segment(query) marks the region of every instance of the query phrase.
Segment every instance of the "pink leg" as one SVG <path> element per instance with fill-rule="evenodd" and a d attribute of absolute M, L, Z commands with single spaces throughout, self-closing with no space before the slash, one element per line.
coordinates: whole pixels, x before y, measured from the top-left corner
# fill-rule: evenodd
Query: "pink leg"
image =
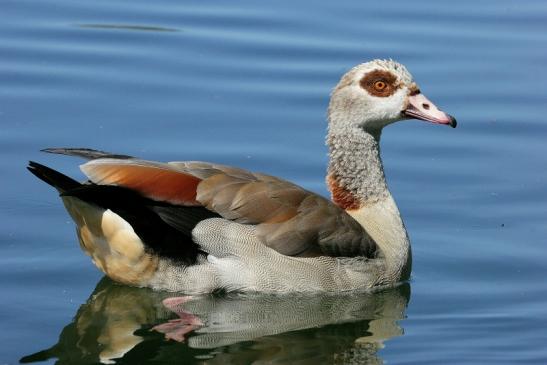
<path fill-rule="evenodd" d="M 189 296 L 184 297 L 180 297 L 166 298 L 163 302 L 164 306 L 178 315 L 178 319 L 169 320 L 168 322 L 154 326 L 152 330 L 165 334 L 166 339 L 171 339 L 180 342 L 185 341 L 185 335 L 194 330 L 204 325 L 203 322 L 196 316 L 189 312 L 182 309 L 182 304 L 183 304 L 193 298 Z"/>

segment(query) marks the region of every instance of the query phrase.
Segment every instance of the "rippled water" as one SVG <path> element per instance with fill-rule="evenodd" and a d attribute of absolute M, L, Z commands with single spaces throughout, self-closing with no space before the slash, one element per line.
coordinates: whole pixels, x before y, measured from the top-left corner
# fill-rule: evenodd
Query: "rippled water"
<path fill-rule="evenodd" d="M 0 42 L 0 275 L 0 319 L 5 328 L 0 335 L 0 364 L 47 360 L 64 364 L 108 362 L 129 363 L 382 363 L 547 363 L 547 285 L 546 278 L 547 183 L 547 4 L 543 1 L 458 1 L 327 2 L 173 1 L 5 1 L 1 3 Z M 79 177 L 76 160 L 38 153 L 41 148 L 55 146 L 84 146 L 160 160 L 207 160 L 236 165 L 281 176 L 325 195 L 325 111 L 330 91 L 342 73 L 358 62 L 383 56 L 404 62 L 429 98 L 459 119 L 456 130 L 413 121 L 389 126 L 383 134 L 382 153 L 390 185 L 413 241 L 413 276 L 411 284 L 379 294 L 341 297 L 302 297 L 210 296 L 186 303 L 172 313 L 160 304 L 167 294 L 121 286 L 104 279 L 78 247 L 73 225 L 54 192 L 25 171 L 26 160 L 37 160 Z M 165 341 L 161 332 L 148 330 L 187 312 L 198 315 L 207 325 L 190 328 L 185 342 Z"/>

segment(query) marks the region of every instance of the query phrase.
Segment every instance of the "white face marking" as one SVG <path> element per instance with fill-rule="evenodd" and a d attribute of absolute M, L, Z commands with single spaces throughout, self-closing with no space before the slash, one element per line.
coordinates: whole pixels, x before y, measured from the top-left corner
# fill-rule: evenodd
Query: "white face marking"
<path fill-rule="evenodd" d="M 405 118 L 402 113 L 406 106 L 410 88 L 414 86 L 412 77 L 404 66 L 391 60 L 376 60 L 358 65 L 344 75 L 332 94 L 329 110 L 329 117 L 332 128 L 341 123 L 344 128 L 350 124 L 372 129 L 380 129 L 386 125 Z M 361 79 L 379 72 L 388 73 L 392 76 L 397 87 L 395 92 L 387 96 L 379 96 L 373 95 L 362 86 Z"/>

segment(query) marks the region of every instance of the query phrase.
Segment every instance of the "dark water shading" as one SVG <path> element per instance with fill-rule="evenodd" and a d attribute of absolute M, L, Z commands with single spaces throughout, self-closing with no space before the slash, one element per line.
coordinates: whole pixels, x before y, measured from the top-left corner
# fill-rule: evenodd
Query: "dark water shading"
<path fill-rule="evenodd" d="M 106 29 L 129 30 L 140 31 L 163 32 L 176 32 L 178 29 L 150 26 L 138 25 L 133 25 L 111 24 L 80 24 L 77 26 L 84 28 Z"/>
<path fill-rule="evenodd" d="M 75 364 L 99 362 L 109 336 L 139 342 L 116 361 L 120 363 L 249 362 L 264 363 L 271 358 L 283 363 L 349 363 L 358 358 L 361 362 L 403 364 L 547 364 L 547 189 L 547 3 L 542 0 L 456 1 L 322 2 L 282 0 L 270 3 L 246 1 L 130 1 L 7 0 L 1 2 L 0 55 L 0 319 L 4 328 L 0 335 L 0 364 L 15 364 L 21 359 Z M 211 342 L 210 349 L 191 345 L 207 332 L 192 331 L 185 342 L 165 341 L 162 334 L 148 329 L 176 316 L 160 306 L 165 294 L 118 286 L 101 280 L 101 275 L 79 249 L 72 224 L 54 191 L 31 176 L 24 167 L 32 159 L 81 178 L 77 160 L 37 152 L 44 147 L 89 147 L 156 160 L 204 160 L 239 166 L 283 177 L 325 195 L 325 112 L 330 90 L 345 71 L 358 62 L 381 57 L 397 59 L 409 67 L 424 94 L 458 119 L 457 130 L 411 121 L 387 127 L 382 137 L 383 159 L 391 190 L 402 212 L 413 246 L 412 298 L 407 309 L 397 290 L 370 297 L 293 300 L 299 310 L 347 310 L 337 319 L 312 326 L 293 324 L 276 332 L 270 316 L 254 322 L 266 331 L 237 338 L 233 322 L 220 331 L 219 340 L 232 336 L 235 342 Z M 254 304 L 267 299 L 207 297 L 186 305 L 207 320 L 212 314 L 242 312 L 253 313 Z M 373 345 L 375 323 L 392 324 L 381 345 Z M 272 313 L 288 318 L 290 301 L 269 303 Z M 113 325 L 118 319 L 130 327 Z"/>

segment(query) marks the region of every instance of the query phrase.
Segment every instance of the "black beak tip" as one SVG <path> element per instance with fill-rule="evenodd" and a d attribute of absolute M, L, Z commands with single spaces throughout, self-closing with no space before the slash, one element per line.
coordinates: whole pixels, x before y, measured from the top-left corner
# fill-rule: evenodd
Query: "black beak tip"
<path fill-rule="evenodd" d="M 452 128 L 456 128 L 457 126 L 457 120 L 452 116 L 448 116 L 450 117 L 450 121 L 449 124 Z"/>

